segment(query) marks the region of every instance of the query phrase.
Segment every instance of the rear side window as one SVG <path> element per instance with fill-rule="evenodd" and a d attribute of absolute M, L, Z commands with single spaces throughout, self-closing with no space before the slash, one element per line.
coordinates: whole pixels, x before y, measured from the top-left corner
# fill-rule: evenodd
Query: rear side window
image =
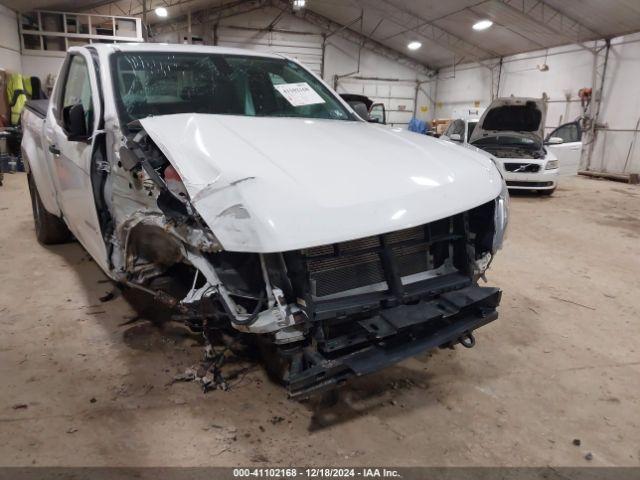
<path fill-rule="evenodd" d="M 464 121 L 460 119 L 458 119 L 451 122 L 444 135 L 448 137 L 452 137 L 450 136 L 454 134 L 459 134 L 461 138 L 462 139 L 464 135 Z"/>
<path fill-rule="evenodd" d="M 86 131 L 90 133 L 93 129 L 93 105 L 91 88 L 88 68 L 84 58 L 80 55 L 74 55 L 71 60 L 65 81 L 60 111 L 64 111 L 65 108 L 78 104 L 82 105 L 85 113 Z"/>

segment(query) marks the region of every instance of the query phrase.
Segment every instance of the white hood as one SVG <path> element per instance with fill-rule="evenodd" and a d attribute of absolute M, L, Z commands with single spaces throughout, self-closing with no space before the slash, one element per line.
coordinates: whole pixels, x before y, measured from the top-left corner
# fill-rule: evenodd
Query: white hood
<path fill-rule="evenodd" d="M 490 104 L 481 117 L 469 140 L 470 144 L 479 139 L 499 135 L 505 135 L 530 138 L 534 140 L 541 146 L 544 136 L 544 130 L 546 114 L 546 103 L 539 98 L 513 97 L 497 98 Z"/>
<path fill-rule="evenodd" d="M 426 223 L 473 208 L 497 197 L 501 191 L 502 179 L 491 161 L 481 155 L 429 137 L 363 122 L 292 118 L 275 118 L 201 114 L 176 114 L 142 119 L 142 126 L 178 171 L 195 207 L 226 250 L 250 252 L 279 252 L 333 243 L 402 229 Z"/>

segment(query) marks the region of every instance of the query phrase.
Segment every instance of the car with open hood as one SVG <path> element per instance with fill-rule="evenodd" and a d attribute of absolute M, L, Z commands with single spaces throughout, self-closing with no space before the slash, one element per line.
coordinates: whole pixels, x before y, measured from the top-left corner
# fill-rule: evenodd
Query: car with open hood
<path fill-rule="evenodd" d="M 264 353 L 274 374 L 287 385 L 293 397 L 306 396 L 434 348 L 457 345 L 474 346 L 474 330 L 496 319 L 501 289 L 478 285 L 502 244 L 508 217 L 508 192 L 497 168 L 486 157 L 428 137 L 363 121 L 354 110 L 320 79 L 296 61 L 279 55 L 215 47 L 148 44 L 95 45 L 70 48 L 48 104 L 31 104 L 24 115 L 23 155 L 26 161 L 37 237 L 44 244 L 63 242 L 74 236 L 114 282 L 147 292 L 173 312 L 172 318 L 203 334 L 207 347 L 224 339 L 244 339 Z"/>
<path fill-rule="evenodd" d="M 544 141 L 544 120 L 546 116 L 546 105 L 543 99 L 514 97 L 505 97 L 494 100 L 484 112 L 479 120 L 463 119 L 456 119 L 452 121 L 442 138 L 451 142 L 456 142 L 464 146 L 477 148 L 488 153 L 500 170 L 509 189 L 534 190 L 550 196 L 556 189 L 560 170 L 558 158 Z"/>

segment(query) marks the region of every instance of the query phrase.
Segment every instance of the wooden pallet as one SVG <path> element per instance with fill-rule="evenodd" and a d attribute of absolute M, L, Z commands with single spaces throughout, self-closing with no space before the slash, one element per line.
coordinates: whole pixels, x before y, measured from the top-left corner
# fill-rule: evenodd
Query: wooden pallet
<path fill-rule="evenodd" d="M 577 174 L 597 178 L 601 178 L 632 184 L 640 184 L 640 174 L 635 173 L 631 174 L 619 174 L 606 172 L 590 171 L 579 171 Z"/>

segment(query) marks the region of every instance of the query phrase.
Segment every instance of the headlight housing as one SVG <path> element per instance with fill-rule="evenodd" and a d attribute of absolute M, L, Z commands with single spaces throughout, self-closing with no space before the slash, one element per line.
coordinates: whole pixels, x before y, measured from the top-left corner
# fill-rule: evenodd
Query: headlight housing
<path fill-rule="evenodd" d="M 558 160 L 550 160 L 546 163 L 545 170 L 556 169 L 557 169 L 559 164 Z"/>
<path fill-rule="evenodd" d="M 495 228 L 493 240 L 492 253 L 495 254 L 498 250 L 502 248 L 508 224 L 509 212 L 509 204 L 510 200 L 507 186 L 505 181 L 503 180 L 502 190 L 495 201 L 494 218 L 494 228 Z"/>

